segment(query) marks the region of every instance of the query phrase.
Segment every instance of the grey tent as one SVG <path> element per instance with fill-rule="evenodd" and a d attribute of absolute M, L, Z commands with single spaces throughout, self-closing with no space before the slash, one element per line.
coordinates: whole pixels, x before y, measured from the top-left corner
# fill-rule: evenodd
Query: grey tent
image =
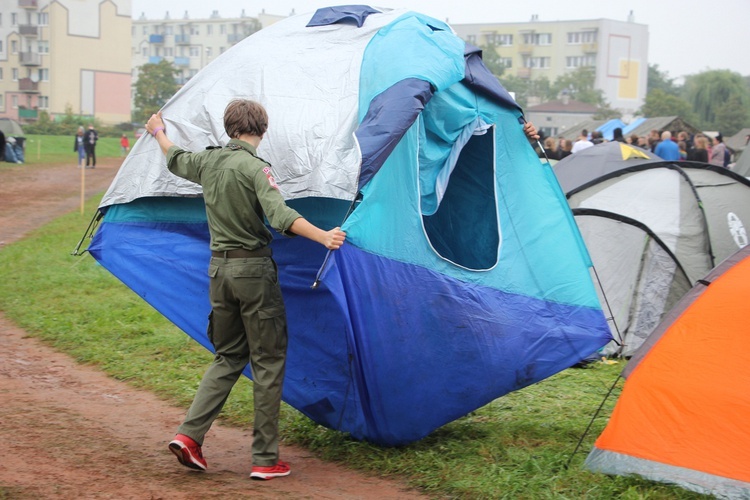
<path fill-rule="evenodd" d="M 738 175 L 746 177 L 750 176 L 750 150 L 742 152 L 734 166 L 732 167 L 732 171 Z"/>
<path fill-rule="evenodd" d="M 605 311 L 610 310 L 618 328 L 611 333 L 622 345 L 609 344 L 602 353 L 629 355 L 639 346 L 670 307 L 697 281 L 721 261 L 749 243 L 745 224 L 750 222 L 750 181 L 724 168 L 693 162 L 670 162 L 643 159 L 633 162 L 629 159 L 608 162 L 583 153 L 601 147 L 595 146 L 557 162 L 554 170 L 572 208 L 601 284 L 600 298 Z"/>
<path fill-rule="evenodd" d="M 6 137 L 12 137 L 16 138 L 21 137 L 25 137 L 24 132 L 20 124 L 16 121 L 10 118 L 0 118 L 0 129 Z"/>

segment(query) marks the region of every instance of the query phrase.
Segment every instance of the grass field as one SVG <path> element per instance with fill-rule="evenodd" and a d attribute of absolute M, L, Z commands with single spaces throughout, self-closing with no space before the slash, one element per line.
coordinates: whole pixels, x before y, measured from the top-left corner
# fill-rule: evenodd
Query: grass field
<path fill-rule="evenodd" d="M 74 142 L 74 136 L 28 135 L 26 137 L 25 163 L 29 164 L 46 163 L 60 163 L 69 162 L 73 164 L 77 163 L 77 152 L 73 150 Z M 97 158 L 120 157 L 120 138 L 102 137 L 97 142 L 96 150 Z M 134 142 L 133 136 L 129 137 L 131 148 Z M 0 169 L 4 165 L 12 165 L 4 162 L 0 162 Z"/>
<path fill-rule="evenodd" d="M 542 382 L 503 397 L 443 427 L 421 441 L 400 448 L 382 448 L 353 440 L 341 433 L 318 426 L 289 406 L 283 406 L 281 428 L 285 442 L 301 444 L 322 457 L 374 475 L 401 478 L 434 498 L 591 499 L 676 499 L 705 498 L 682 489 L 635 478 L 613 477 L 587 472 L 581 465 L 596 436 L 602 430 L 615 402 L 612 396 L 585 441 L 582 453 L 570 456 L 595 411 L 624 365 L 597 363 L 586 369 L 568 369 Z M 70 255 L 90 219 L 72 212 L 0 252 L 0 269 L 9 270 L 0 281 L 0 311 L 30 333 L 81 362 L 93 365 L 117 379 L 152 392 L 173 403 L 188 408 L 197 384 L 212 356 L 145 303 L 87 255 L 79 258 Z M 248 427 L 252 422 L 251 382 L 242 378 L 224 409 L 224 423 Z M 98 200 L 89 202 L 87 214 L 94 214 Z M 13 493 L 0 491 L 0 498 Z"/>

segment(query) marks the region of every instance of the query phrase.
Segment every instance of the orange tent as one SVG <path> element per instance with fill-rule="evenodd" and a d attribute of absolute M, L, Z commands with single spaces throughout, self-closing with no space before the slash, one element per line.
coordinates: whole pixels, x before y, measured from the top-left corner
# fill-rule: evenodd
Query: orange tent
<path fill-rule="evenodd" d="M 688 293 L 667 315 L 633 357 L 622 374 L 626 381 L 609 423 L 597 441 L 585 464 L 590 470 L 619 475 L 636 474 L 652 480 L 676 484 L 693 491 L 728 498 L 750 498 L 750 322 L 748 316 L 750 305 L 750 246 L 746 246 L 715 268 Z"/>

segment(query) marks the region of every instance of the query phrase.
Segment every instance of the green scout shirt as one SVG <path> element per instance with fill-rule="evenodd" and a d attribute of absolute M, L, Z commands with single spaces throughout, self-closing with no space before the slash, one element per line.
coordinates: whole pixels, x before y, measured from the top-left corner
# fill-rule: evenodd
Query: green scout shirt
<path fill-rule="evenodd" d="M 300 214 L 287 206 L 272 177 L 270 164 L 256 156 L 256 148 L 244 141 L 233 139 L 228 144 L 238 146 L 243 149 L 214 148 L 195 153 L 188 152 L 176 146 L 171 146 L 167 153 L 167 166 L 172 173 L 202 186 L 211 238 L 211 251 L 223 251 L 241 248 L 252 250 L 263 248 L 271 242 L 273 236 L 264 223 L 264 213 L 272 228 L 286 235 L 294 236 L 287 231 Z"/>

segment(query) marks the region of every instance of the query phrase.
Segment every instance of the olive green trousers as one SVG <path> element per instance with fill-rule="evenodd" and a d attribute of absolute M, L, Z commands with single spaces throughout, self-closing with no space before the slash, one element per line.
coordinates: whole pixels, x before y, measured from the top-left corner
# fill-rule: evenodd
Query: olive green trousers
<path fill-rule="evenodd" d="M 178 433 L 187 435 L 202 445 L 204 437 L 225 403 L 234 385 L 249 361 L 253 380 L 254 412 L 254 424 L 252 450 L 252 465 L 269 466 L 277 464 L 279 456 L 278 423 L 285 367 L 288 338 L 285 309 L 279 284 L 276 264 L 271 257 L 239 258 L 212 257 L 209 265 L 211 314 L 209 319 L 208 336 L 216 352 L 215 358 L 203 376 L 192 404 Z"/>

